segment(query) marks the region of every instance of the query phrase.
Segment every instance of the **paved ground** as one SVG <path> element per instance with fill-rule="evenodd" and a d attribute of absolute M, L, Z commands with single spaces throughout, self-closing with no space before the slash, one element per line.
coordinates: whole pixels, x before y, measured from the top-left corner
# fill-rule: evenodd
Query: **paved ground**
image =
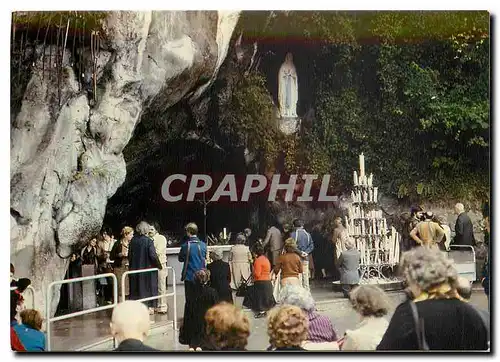
<path fill-rule="evenodd" d="M 109 324 L 111 311 L 104 311 L 57 322 L 52 327 L 52 350 L 59 351 L 73 351 L 81 347 L 86 346 L 109 337 Z M 319 311 L 330 318 L 338 334 L 342 335 L 346 329 L 355 327 L 358 317 L 351 309 L 348 301 L 343 298 L 341 293 L 334 293 L 330 282 L 324 282 L 316 281 L 311 286 L 313 296 L 318 304 Z M 252 331 L 248 348 L 252 350 L 264 350 L 268 344 L 265 318 L 255 320 L 251 312 L 247 310 L 252 324 Z M 147 343 L 156 348 L 163 350 L 186 350 L 185 346 L 176 345 L 172 330 L 166 334 L 151 336 Z M 173 320 L 173 298 L 169 297 L 169 313 L 165 315 L 157 315 L 151 316 L 152 327 L 157 327 Z M 487 299 L 481 289 L 476 287 L 477 291 L 473 293 L 472 302 L 482 308 L 487 310 Z M 182 286 L 177 286 L 177 319 L 183 318 L 184 291 Z M 396 306 L 404 296 L 400 293 L 394 292 L 390 294 Z M 235 304 L 242 306 L 242 298 L 235 298 Z"/>
<path fill-rule="evenodd" d="M 346 299 L 336 299 L 338 300 L 318 302 L 318 311 L 322 314 L 328 316 L 331 320 L 338 335 L 342 336 L 346 329 L 351 329 L 355 327 L 359 320 L 357 315 L 351 308 Z M 246 311 L 251 320 L 252 328 L 252 332 L 249 339 L 248 350 L 255 351 L 264 351 L 268 346 L 268 342 L 266 322 L 265 318 L 259 319 L 255 319 L 250 311 Z M 185 351 L 188 347 L 177 344 L 172 331 L 167 333 L 150 337 L 146 343 L 155 348 L 166 351 Z M 487 299 L 484 293 L 480 291 L 477 291 L 472 294 L 471 303 L 483 309 L 487 309 Z M 395 307 L 404 300 L 404 296 L 401 292 L 389 293 Z M 242 301 L 236 300 L 237 303 Z"/>

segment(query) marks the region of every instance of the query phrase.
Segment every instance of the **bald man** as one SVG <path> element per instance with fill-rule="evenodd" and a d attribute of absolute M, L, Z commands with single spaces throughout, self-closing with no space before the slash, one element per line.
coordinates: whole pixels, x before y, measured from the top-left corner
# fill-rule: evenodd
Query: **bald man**
<path fill-rule="evenodd" d="M 114 308 L 110 325 L 112 336 L 117 340 L 118 346 L 114 351 L 131 352 L 136 352 L 159 351 L 142 343 L 148 334 L 150 325 L 149 314 L 148 308 L 141 302 L 131 300 L 120 303 Z"/>
<path fill-rule="evenodd" d="M 455 212 L 458 216 L 455 226 L 455 236 L 453 244 L 458 245 L 464 245 L 475 246 L 475 240 L 473 230 L 473 226 L 470 218 L 465 211 L 464 205 L 461 203 L 457 203 L 455 206 Z"/>
<path fill-rule="evenodd" d="M 462 277 L 458 277 L 457 282 L 457 291 L 459 295 L 463 298 L 467 300 L 470 300 L 472 293 L 472 288 L 471 284 L 466 278 Z"/>

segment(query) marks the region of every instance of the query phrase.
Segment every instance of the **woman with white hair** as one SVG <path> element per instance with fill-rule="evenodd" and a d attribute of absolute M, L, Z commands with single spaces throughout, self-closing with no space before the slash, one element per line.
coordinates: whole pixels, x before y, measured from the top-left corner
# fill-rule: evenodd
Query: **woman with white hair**
<path fill-rule="evenodd" d="M 388 326 L 388 320 L 384 317 L 388 314 L 390 307 L 390 303 L 384 291 L 374 285 L 360 285 L 351 291 L 350 296 L 350 301 L 353 308 L 360 317 L 360 322 L 354 330 L 346 330 L 341 349 L 345 351 L 366 351 L 375 350 L 377 346 L 380 342 Z"/>
<path fill-rule="evenodd" d="M 320 315 L 316 310 L 315 302 L 310 292 L 299 285 L 288 284 L 281 290 L 280 303 L 284 305 L 292 305 L 300 308 L 307 316 L 309 326 L 307 340 L 303 343 L 302 347 L 307 350 L 338 350 L 337 336 L 330 319 L 326 316 Z"/>
<path fill-rule="evenodd" d="M 354 243 L 352 239 L 348 237 L 345 241 L 344 245 L 346 250 L 342 252 L 338 260 L 340 273 L 340 283 L 342 286 L 342 290 L 345 298 L 349 298 L 349 293 L 353 288 L 359 284 L 360 276 L 359 277 L 360 256 L 360 252 L 354 248 Z"/>
<path fill-rule="evenodd" d="M 134 270 L 154 268 L 163 269 L 156 252 L 153 240 L 147 236 L 150 230 L 149 224 L 143 221 L 138 224 L 136 228 L 136 233 L 130 242 L 129 247 L 128 259 L 129 263 L 129 270 Z M 129 276 L 130 284 L 130 299 L 135 300 L 146 298 L 158 295 L 158 272 L 146 272 L 144 273 L 133 274 Z M 149 308 L 150 314 L 154 314 L 154 310 L 157 306 L 157 300 L 151 300 L 146 302 Z"/>
<path fill-rule="evenodd" d="M 418 247 L 403 254 L 401 267 L 408 286 L 411 298 L 397 307 L 392 317 L 387 330 L 376 350 L 488 350 L 488 327 L 478 311 L 471 305 L 465 302 L 457 291 L 458 275 L 452 260 L 437 248 Z"/>
<path fill-rule="evenodd" d="M 223 258 L 223 251 L 220 249 L 215 249 L 210 252 L 210 256 L 213 261 L 209 264 L 208 264 L 207 268 L 210 272 L 210 286 L 216 290 L 218 294 L 220 301 L 225 301 L 229 303 L 233 303 L 233 299 L 231 287 L 230 288 L 231 276 L 230 267 L 228 263 L 222 260 Z"/>

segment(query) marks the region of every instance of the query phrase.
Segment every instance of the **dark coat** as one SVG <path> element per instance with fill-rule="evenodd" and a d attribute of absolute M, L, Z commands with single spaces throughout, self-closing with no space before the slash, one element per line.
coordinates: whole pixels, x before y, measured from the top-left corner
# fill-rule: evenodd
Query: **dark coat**
<path fill-rule="evenodd" d="M 475 246 L 475 240 L 473 232 L 473 226 L 470 218 L 466 212 L 462 212 L 458 217 L 455 226 L 455 238 L 453 244 L 458 245 L 466 245 Z"/>
<path fill-rule="evenodd" d="M 360 254 L 358 250 L 352 249 L 343 252 L 340 256 L 338 262 L 339 262 L 340 278 L 340 284 L 358 284 L 360 279 L 359 272 L 360 258 Z"/>
<path fill-rule="evenodd" d="M 231 278 L 230 265 L 222 260 L 216 260 L 208 265 L 208 269 L 210 272 L 210 286 L 216 290 L 219 296 L 219 301 L 226 301 L 230 303 L 233 303 L 232 291 L 230 286 Z"/>
<path fill-rule="evenodd" d="M 134 339 L 127 339 L 123 341 L 119 344 L 119 346 L 113 351 L 118 352 L 158 352 L 159 350 L 153 348 L 146 345 L 142 342 L 138 340 Z"/>
<path fill-rule="evenodd" d="M 427 300 L 415 303 L 418 311 L 419 317 L 423 319 L 425 338 L 431 350 L 486 350 L 488 343 L 487 331 L 478 312 L 470 305 L 456 299 L 446 300 Z M 418 342 L 415 330 L 415 324 L 408 300 L 397 307 L 391 319 L 388 327 L 380 343 L 376 350 L 418 350 Z"/>
<path fill-rule="evenodd" d="M 153 240 L 143 235 L 138 236 L 134 236 L 129 245 L 129 251 L 128 255 L 129 265 L 129 270 L 133 270 L 153 268 L 157 268 L 161 269 L 162 267 L 158 259 L 154 245 Z M 130 281 L 130 299 L 135 300 L 158 295 L 158 272 L 147 272 L 143 273 L 129 275 Z M 155 307 L 158 301 L 154 300 L 147 303 L 149 307 Z"/>
<path fill-rule="evenodd" d="M 195 296 L 191 301 L 187 300 L 185 305 L 184 318 L 179 335 L 179 342 L 182 344 L 186 344 L 193 348 L 202 346 L 204 340 L 206 340 L 205 329 L 206 324 L 204 316 L 209 309 L 218 303 L 218 295 L 214 288 L 204 285 L 196 285 Z"/>
<path fill-rule="evenodd" d="M 113 245 L 113 246 L 110 253 L 110 260 L 114 261 L 113 266 L 119 268 L 123 266 L 123 258 L 118 255 L 122 252 L 122 249 L 121 240 L 117 240 Z"/>

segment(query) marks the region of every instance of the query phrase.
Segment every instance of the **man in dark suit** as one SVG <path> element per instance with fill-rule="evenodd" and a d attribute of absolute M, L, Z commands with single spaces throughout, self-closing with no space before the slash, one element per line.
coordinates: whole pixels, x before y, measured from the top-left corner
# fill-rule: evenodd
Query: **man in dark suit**
<path fill-rule="evenodd" d="M 464 245 L 475 246 L 475 240 L 473 230 L 473 226 L 470 218 L 465 211 L 464 205 L 461 203 L 457 203 L 455 206 L 455 212 L 458 216 L 455 226 L 455 236 L 453 244 L 458 245 Z"/>
<path fill-rule="evenodd" d="M 136 233 L 130 243 L 128 256 L 129 264 L 129 270 L 135 270 L 153 268 L 157 268 L 161 270 L 162 266 L 157 255 L 153 240 L 147 236 L 151 227 L 144 221 L 139 223 L 136 229 Z M 144 273 L 133 274 L 129 276 L 130 280 L 130 299 L 135 300 L 141 299 L 158 295 L 158 272 L 146 272 Z M 154 314 L 154 309 L 157 305 L 157 300 L 153 300 L 145 302 L 150 309 L 150 314 Z"/>
<path fill-rule="evenodd" d="M 125 352 L 148 352 L 159 351 L 142 343 L 148 334 L 150 323 L 148 310 L 144 304 L 136 301 L 126 301 L 121 303 L 120 303 L 114 308 L 110 325 L 112 337 L 116 339 L 119 345 L 114 351 Z"/>

